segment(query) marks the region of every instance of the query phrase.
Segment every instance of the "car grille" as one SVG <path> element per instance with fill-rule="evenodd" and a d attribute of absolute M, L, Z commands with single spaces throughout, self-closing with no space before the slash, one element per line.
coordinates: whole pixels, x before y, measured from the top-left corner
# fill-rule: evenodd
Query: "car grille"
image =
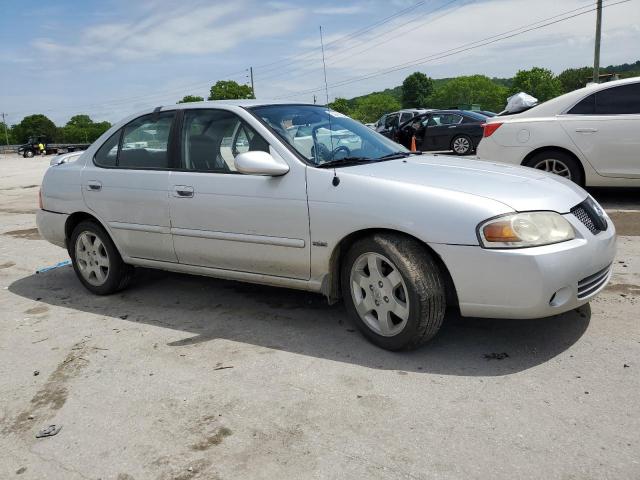
<path fill-rule="evenodd" d="M 577 298 L 582 299 L 590 295 L 597 290 L 607 282 L 611 268 L 611 264 L 605 268 L 579 281 L 578 284 Z"/>
<path fill-rule="evenodd" d="M 595 235 L 602 231 L 606 231 L 608 226 L 606 221 L 602 215 L 600 210 L 590 198 L 570 209 L 570 211 L 580 222 L 584 224 L 591 233 Z"/>

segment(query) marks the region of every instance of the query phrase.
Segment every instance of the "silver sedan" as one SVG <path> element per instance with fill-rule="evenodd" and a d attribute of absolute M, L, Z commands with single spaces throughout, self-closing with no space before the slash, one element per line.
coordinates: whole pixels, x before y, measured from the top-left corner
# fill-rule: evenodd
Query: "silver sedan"
<path fill-rule="evenodd" d="M 68 250 L 80 282 L 95 294 L 110 294 L 126 287 L 136 266 L 147 267 L 306 290 L 324 294 L 331 303 L 343 299 L 358 328 L 374 343 L 389 350 L 412 349 L 434 337 L 441 326 L 448 306 L 469 317 L 535 318 L 558 314 L 585 304 L 603 289 L 610 278 L 616 238 L 614 227 L 607 215 L 585 191 L 567 180 L 533 169 L 461 158 L 414 154 L 348 117 L 321 106 L 252 101 L 186 103 L 138 113 L 116 124 L 75 161 L 51 165 L 44 178 L 37 221 L 41 236 Z"/>

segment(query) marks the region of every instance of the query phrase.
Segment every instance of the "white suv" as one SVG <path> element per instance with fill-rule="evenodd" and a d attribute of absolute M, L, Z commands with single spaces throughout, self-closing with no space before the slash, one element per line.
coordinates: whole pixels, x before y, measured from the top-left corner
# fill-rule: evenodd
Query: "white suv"
<path fill-rule="evenodd" d="M 586 87 L 553 99 L 524 112 L 511 116 L 491 118 L 485 125 L 483 137 L 476 152 L 480 158 L 527 166 L 551 172 L 566 177 L 583 186 L 640 186 L 640 77 Z"/>

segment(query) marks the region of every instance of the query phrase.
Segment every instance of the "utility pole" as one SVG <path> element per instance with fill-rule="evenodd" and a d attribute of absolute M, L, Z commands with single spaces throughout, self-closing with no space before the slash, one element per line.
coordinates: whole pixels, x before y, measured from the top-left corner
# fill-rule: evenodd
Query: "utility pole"
<path fill-rule="evenodd" d="M 596 27 L 595 42 L 594 57 L 593 80 L 594 83 L 599 83 L 600 54 L 601 34 L 602 12 L 602 0 L 597 0 L 597 10 Z"/>
<path fill-rule="evenodd" d="M 253 74 L 253 70 L 252 65 L 249 70 L 250 70 L 250 77 L 252 93 L 253 98 L 255 99 L 254 79 Z"/>
<path fill-rule="evenodd" d="M 6 114 L 4 113 L 2 113 L 2 120 L 5 128 L 5 133 L 6 145 L 9 145 L 8 133 L 6 120 L 5 119 Z"/>

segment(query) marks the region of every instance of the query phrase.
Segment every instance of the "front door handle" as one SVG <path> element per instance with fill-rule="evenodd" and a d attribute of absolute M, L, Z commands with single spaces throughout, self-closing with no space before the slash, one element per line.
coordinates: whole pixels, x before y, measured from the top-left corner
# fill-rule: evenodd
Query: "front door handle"
<path fill-rule="evenodd" d="M 87 190 L 92 191 L 100 191 L 102 187 L 102 186 L 101 182 L 93 180 L 91 180 L 87 182 Z"/>
<path fill-rule="evenodd" d="M 174 196 L 178 198 L 192 198 L 194 195 L 194 188 L 191 186 L 180 185 L 176 185 L 175 187 L 174 185 Z"/>
<path fill-rule="evenodd" d="M 595 133 L 599 130 L 595 128 L 577 128 L 575 131 L 578 133 L 585 133 L 589 134 L 590 133 Z"/>
<path fill-rule="evenodd" d="M 450 126 L 448 127 L 449 129 L 456 128 L 458 127 L 454 125 L 455 126 Z"/>

